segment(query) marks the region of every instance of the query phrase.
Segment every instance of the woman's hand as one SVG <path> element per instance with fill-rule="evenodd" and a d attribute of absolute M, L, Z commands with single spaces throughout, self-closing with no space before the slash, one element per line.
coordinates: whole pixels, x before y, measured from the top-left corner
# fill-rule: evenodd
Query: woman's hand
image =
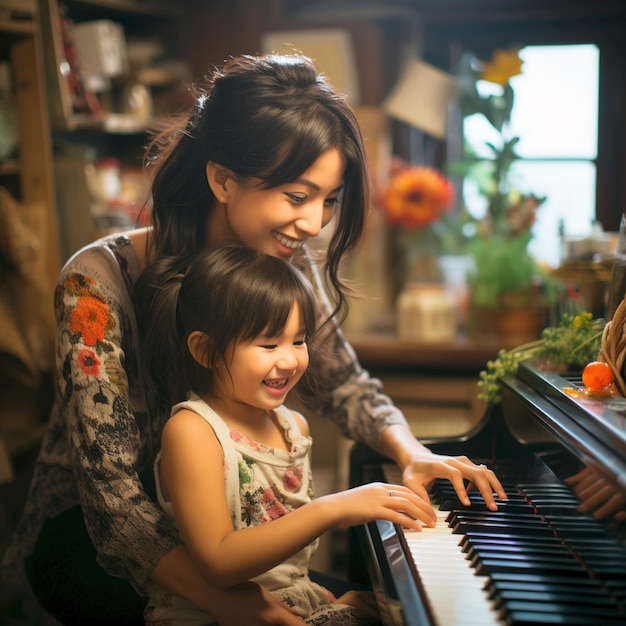
<path fill-rule="evenodd" d="M 578 511 L 582 513 L 591 513 L 597 520 L 612 517 L 618 521 L 626 521 L 626 496 L 622 488 L 611 479 L 590 467 L 587 467 L 578 473 L 568 478 L 564 481 L 574 492 L 581 501 Z"/>
<path fill-rule="evenodd" d="M 248 626 L 302 626 L 305 622 L 290 609 L 262 586 L 252 582 L 247 582 L 219 591 L 223 596 L 223 602 L 212 602 L 212 608 L 211 612 L 213 616 L 221 626 L 240 626 L 244 624 Z"/>
<path fill-rule="evenodd" d="M 213 616 L 221 626 L 296 626 L 300 626 L 305 622 L 274 595 L 259 584 L 249 581 L 230 587 L 219 589 L 208 584 L 191 559 L 185 546 L 181 544 L 177 546 L 161 558 L 152 573 L 151 580 L 170 591 L 189 600 Z"/>
<path fill-rule="evenodd" d="M 475 464 L 467 456 L 447 456 L 434 454 L 426 450 L 425 453 L 414 456 L 404 468 L 402 475 L 403 483 L 420 495 L 427 494 L 426 487 L 436 478 L 448 479 L 453 486 L 462 504 L 470 505 L 468 493 L 472 488 L 478 489 L 483 497 L 487 508 L 493 511 L 497 510 L 494 493 L 501 499 L 507 499 L 506 493 L 494 472 L 485 466 Z M 469 481 L 466 487 L 465 480 Z"/>
<path fill-rule="evenodd" d="M 463 505 L 469 506 L 468 489 L 477 488 L 483 497 L 488 508 L 493 511 L 497 510 L 494 493 L 501 499 L 507 499 L 506 493 L 494 472 L 483 465 L 477 465 L 465 456 L 448 456 L 434 454 L 419 442 L 405 425 L 391 425 L 381 432 L 381 442 L 384 453 L 394 459 L 402 470 L 402 483 L 430 503 L 427 488 L 434 479 L 439 478 L 449 479 Z M 464 480 L 470 481 L 466 487 Z"/>
<path fill-rule="evenodd" d="M 373 592 L 367 591 L 350 590 L 338 598 L 334 603 L 339 604 L 343 604 L 351 606 L 359 611 L 361 618 L 365 620 L 376 620 L 380 621 L 381 618 L 377 603 L 376 598 Z"/>

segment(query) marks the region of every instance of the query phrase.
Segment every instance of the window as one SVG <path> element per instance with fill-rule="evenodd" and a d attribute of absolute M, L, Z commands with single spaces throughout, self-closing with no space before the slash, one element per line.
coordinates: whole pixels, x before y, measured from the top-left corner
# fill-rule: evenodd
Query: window
<path fill-rule="evenodd" d="M 510 79 L 515 96 L 509 130 L 511 136 L 520 136 L 516 151 L 520 159 L 511 167 L 511 177 L 521 191 L 547 197 L 540 207 L 533 230 L 534 236 L 529 249 L 540 260 L 556 268 L 561 260 L 560 231 L 569 237 L 583 237 L 590 234 L 595 217 L 599 70 L 599 50 L 594 44 L 578 45 L 530 46 L 520 49 L 520 57 L 524 62 L 521 74 Z M 489 157 L 484 147 L 486 141 L 492 141 L 491 127 L 480 114 L 464 119 L 464 136 L 478 155 Z M 463 195 L 469 211 L 476 217 L 483 216 L 486 209 L 485 200 L 477 194 L 468 179 L 464 184 Z M 495 86 L 484 82 L 485 89 Z"/>

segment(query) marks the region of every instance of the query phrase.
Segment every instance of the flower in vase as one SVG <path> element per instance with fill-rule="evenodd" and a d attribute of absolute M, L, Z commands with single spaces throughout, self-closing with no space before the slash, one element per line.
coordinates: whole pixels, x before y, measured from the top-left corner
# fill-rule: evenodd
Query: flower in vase
<path fill-rule="evenodd" d="M 450 181 L 435 169 L 425 166 L 409 166 L 397 161 L 388 186 L 383 190 L 380 201 L 390 228 L 390 266 L 391 272 L 397 282 L 396 291 L 407 281 L 424 281 L 431 282 L 439 278 L 438 258 L 441 250 L 441 219 L 454 202 L 454 189 Z"/>
<path fill-rule="evenodd" d="M 381 203 L 386 212 L 388 222 L 393 225 L 398 225 L 407 229 L 425 228 L 438 221 L 452 204 L 454 196 L 454 189 L 448 179 L 434 169 L 424 166 L 407 166 L 398 168 L 397 172 L 393 175 L 389 184 L 382 194 Z"/>

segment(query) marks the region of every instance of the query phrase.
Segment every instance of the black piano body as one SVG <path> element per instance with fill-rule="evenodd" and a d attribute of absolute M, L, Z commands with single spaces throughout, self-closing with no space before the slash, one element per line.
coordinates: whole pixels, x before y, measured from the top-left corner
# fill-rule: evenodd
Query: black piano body
<path fill-rule="evenodd" d="M 603 506 L 613 506 L 626 512 L 626 413 L 609 407 L 610 398 L 574 398 L 563 389 L 583 387 L 579 374 L 563 375 L 543 370 L 534 362 L 521 363 L 517 376 L 504 381 L 502 404 L 490 405 L 478 426 L 460 438 L 440 439 L 424 442 L 434 452 L 454 455 L 465 454 L 478 463 L 484 463 L 493 468 L 501 479 L 510 486 L 528 483 L 564 488 L 564 481 L 583 472 L 599 486 L 594 511 Z M 389 523 L 378 521 L 354 530 L 351 536 L 349 573 L 352 579 L 365 581 L 362 573 L 367 572 L 382 607 L 385 625 L 399 626 L 438 625 L 419 574 L 407 547 L 402 529 Z M 617 546 L 605 556 L 607 574 L 590 571 L 589 576 L 609 585 L 617 613 L 623 615 L 623 620 L 607 619 L 606 623 L 626 623 L 626 583 L 619 582 L 626 579 L 626 524 L 612 513 L 600 521 L 593 519 Z M 350 481 L 352 486 L 376 480 L 384 480 L 383 464 L 390 462 L 358 444 L 352 450 L 350 462 Z M 509 620 L 504 610 L 501 624 L 519 623 Z M 573 623 L 563 616 L 553 623 Z M 605 621 L 587 622 L 597 626 Z M 552 571 L 558 576 L 559 571 L 556 565 Z M 450 588 L 450 593 L 463 593 Z"/>

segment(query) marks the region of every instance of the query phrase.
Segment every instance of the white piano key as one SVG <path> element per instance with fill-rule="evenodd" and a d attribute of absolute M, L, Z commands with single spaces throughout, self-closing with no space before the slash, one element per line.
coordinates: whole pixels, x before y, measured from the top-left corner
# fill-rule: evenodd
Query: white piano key
<path fill-rule="evenodd" d="M 420 577 L 438 626 L 487 626 L 503 624 L 483 588 L 488 577 L 477 576 L 459 546 L 460 535 L 453 535 L 445 520 L 449 512 L 439 510 L 435 504 L 434 508 L 437 515 L 437 524 L 435 528 L 424 528 L 421 532 L 408 530 L 404 531 L 406 541 Z"/>
<path fill-rule="evenodd" d="M 461 535 L 454 535 L 445 520 L 450 511 L 440 511 L 436 503 L 433 508 L 437 516 L 436 528 L 425 528 L 421 531 L 404 530 L 404 536 L 420 577 L 438 626 L 481 626 L 502 625 L 492 601 L 488 599 L 483 588 L 487 580 L 487 576 L 477 576 L 459 545 Z M 383 469 L 387 482 L 401 484 L 401 472 L 396 464 L 384 464 Z"/>

